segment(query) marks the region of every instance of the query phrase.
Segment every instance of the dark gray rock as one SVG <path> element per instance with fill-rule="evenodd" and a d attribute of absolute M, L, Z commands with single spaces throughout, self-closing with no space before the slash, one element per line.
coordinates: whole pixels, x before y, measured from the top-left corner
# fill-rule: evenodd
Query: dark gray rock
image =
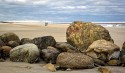
<path fill-rule="evenodd" d="M 63 42 L 57 42 L 55 46 L 60 52 L 80 52 L 78 49 L 67 43 Z"/>
<path fill-rule="evenodd" d="M 22 45 L 28 43 L 33 43 L 33 40 L 29 38 L 22 38 L 20 44 Z"/>
<path fill-rule="evenodd" d="M 50 46 L 48 46 L 47 49 L 44 49 L 40 51 L 40 56 L 46 63 L 50 63 L 51 62 L 53 64 L 57 63 L 56 62 L 57 57 L 60 52 L 55 48 Z"/>
<path fill-rule="evenodd" d="M 40 50 L 45 49 L 49 46 L 55 46 L 56 42 L 54 38 L 55 37 L 49 36 L 44 36 L 42 37 L 34 38 L 33 40 L 34 44 L 36 44 Z"/>
<path fill-rule="evenodd" d="M 120 52 L 120 60 L 122 65 L 125 66 L 125 43 L 124 41 L 122 48 L 122 50 Z"/>
<path fill-rule="evenodd" d="M 5 44 L 0 38 L 0 47 L 5 46 Z"/>

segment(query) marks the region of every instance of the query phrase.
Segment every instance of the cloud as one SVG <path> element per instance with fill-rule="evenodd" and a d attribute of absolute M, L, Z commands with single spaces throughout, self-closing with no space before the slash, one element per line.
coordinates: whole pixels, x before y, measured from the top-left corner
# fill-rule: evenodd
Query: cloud
<path fill-rule="evenodd" d="M 53 20 L 65 20 L 70 19 L 74 20 L 78 18 L 80 21 L 83 17 L 90 18 L 94 18 L 90 16 L 94 16 L 96 15 L 97 17 L 102 15 L 103 17 L 104 15 L 107 16 L 109 15 L 114 16 L 112 15 L 117 16 L 125 15 L 125 0 L 117 1 L 119 0 L 78 0 L 80 1 L 72 0 L 0 0 L 0 19 L 4 19 L 2 18 L 5 17 L 5 19 L 10 19 L 8 18 L 15 19 L 13 18 L 18 19 L 35 19 L 35 20 L 39 19 L 48 20 L 46 19 Z M 64 18 L 64 19 L 62 18 L 63 16 Z"/>
<path fill-rule="evenodd" d="M 71 10 L 78 9 L 86 9 L 88 7 L 84 6 L 67 6 L 69 5 L 65 6 L 54 7 L 54 9 L 68 9 L 66 10 L 71 9 Z"/>
<path fill-rule="evenodd" d="M 43 5 L 49 2 L 49 0 L 1 0 L 1 2 L 7 3 L 20 4 L 26 4 L 27 5 L 32 4 L 36 5 L 43 4 Z"/>

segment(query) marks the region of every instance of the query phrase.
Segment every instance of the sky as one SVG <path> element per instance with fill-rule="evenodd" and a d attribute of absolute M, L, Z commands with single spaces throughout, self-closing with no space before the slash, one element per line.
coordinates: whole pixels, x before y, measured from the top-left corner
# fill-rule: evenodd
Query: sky
<path fill-rule="evenodd" d="M 45 21 L 60 22 L 64 22 L 81 21 L 98 22 L 125 22 L 125 0 L 0 0 L 0 21 L 10 21 L 27 20 L 34 20 Z"/>

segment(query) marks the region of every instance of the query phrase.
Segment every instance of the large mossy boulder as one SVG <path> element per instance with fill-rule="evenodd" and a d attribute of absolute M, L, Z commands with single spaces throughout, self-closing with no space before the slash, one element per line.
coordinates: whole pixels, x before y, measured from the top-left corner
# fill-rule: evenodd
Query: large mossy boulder
<path fill-rule="evenodd" d="M 57 41 L 53 38 L 55 37 L 49 36 L 45 36 L 41 37 L 35 38 L 33 40 L 34 44 L 36 44 L 40 50 L 45 49 L 49 46 L 53 46 L 51 47 L 55 46 L 56 42 Z"/>
<path fill-rule="evenodd" d="M 85 51 L 88 47 L 89 46 L 95 41 L 100 39 L 104 39 L 108 41 L 113 41 L 109 33 L 109 31 L 100 25 L 97 25 L 90 22 L 86 22 L 76 21 L 72 23 L 67 29 L 66 34 L 67 38 L 67 42 L 75 47 L 79 48 L 81 52 L 82 51 Z"/>
<path fill-rule="evenodd" d="M 9 41 L 14 41 L 18 43 L 20 43 L 20 39 L 19 38 L 16 34 L 11 32 L 7 32 L 7 33 L 2 34 L 0 37 L 3 42 L 4 42 L 7 46 Z"/>
<path fill-rule="evenodd" d="M 10 60 L 16 62 L 23 62 L 34 63 L 38 61 L 39 59 L 39 52 L 38 47 L 34 44 L 23 44 L 25 45 L 21 45 L 14 48 L 10 51 Z"/>
<path fill-rule="evenodd" d="M 65 52 L 61 53 L 58 55 L 56 64 L 60 67 L 65 68 L 69 68 L 73 69 L 76 68 L 74 69 L 86 68 L 90 68 L 94 67 L 94 62 L 92 58 L 88 56 L 81 53 L 72 53 Z"/>

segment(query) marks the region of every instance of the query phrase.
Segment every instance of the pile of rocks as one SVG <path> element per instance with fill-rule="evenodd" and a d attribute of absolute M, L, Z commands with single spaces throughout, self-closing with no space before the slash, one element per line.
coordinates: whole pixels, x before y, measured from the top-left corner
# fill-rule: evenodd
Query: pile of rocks
<path fill-rule="evenodd" d="M 20 40 L 18 36 L 16 34 L 12 33 L 6 33 L 1 35 L 0 38 L 0 57 L 1 59 L 5 59 L 10 58 L 11 61 L 18 62 L 23 62 L 34 63 L 38 62 L 42 60 L 46 62 L 46 63 L 50 63 L 58 65 L 58 69 L 61 68 L 65 69 L 68 68 L 74 69 L 85 68 L 92 68 L 98 66 L 103 66 L 107 65 L 116 66 L 125 66 L 125 41 L 122 48 L 122 50 L 120 50 L 120 47 L 115 44 L 114 44 L 113 40 L 110 35 L 108 30 L 103 27 L 100 25 L 98 25 L 88 22 L 74 21 L 67 29 L 66 34 L 67 42 L 56 42 L 56 40 L 51 36 L 47 36 L 37 37 L 33 39 L 27 38 L 23 38 Z"/>

